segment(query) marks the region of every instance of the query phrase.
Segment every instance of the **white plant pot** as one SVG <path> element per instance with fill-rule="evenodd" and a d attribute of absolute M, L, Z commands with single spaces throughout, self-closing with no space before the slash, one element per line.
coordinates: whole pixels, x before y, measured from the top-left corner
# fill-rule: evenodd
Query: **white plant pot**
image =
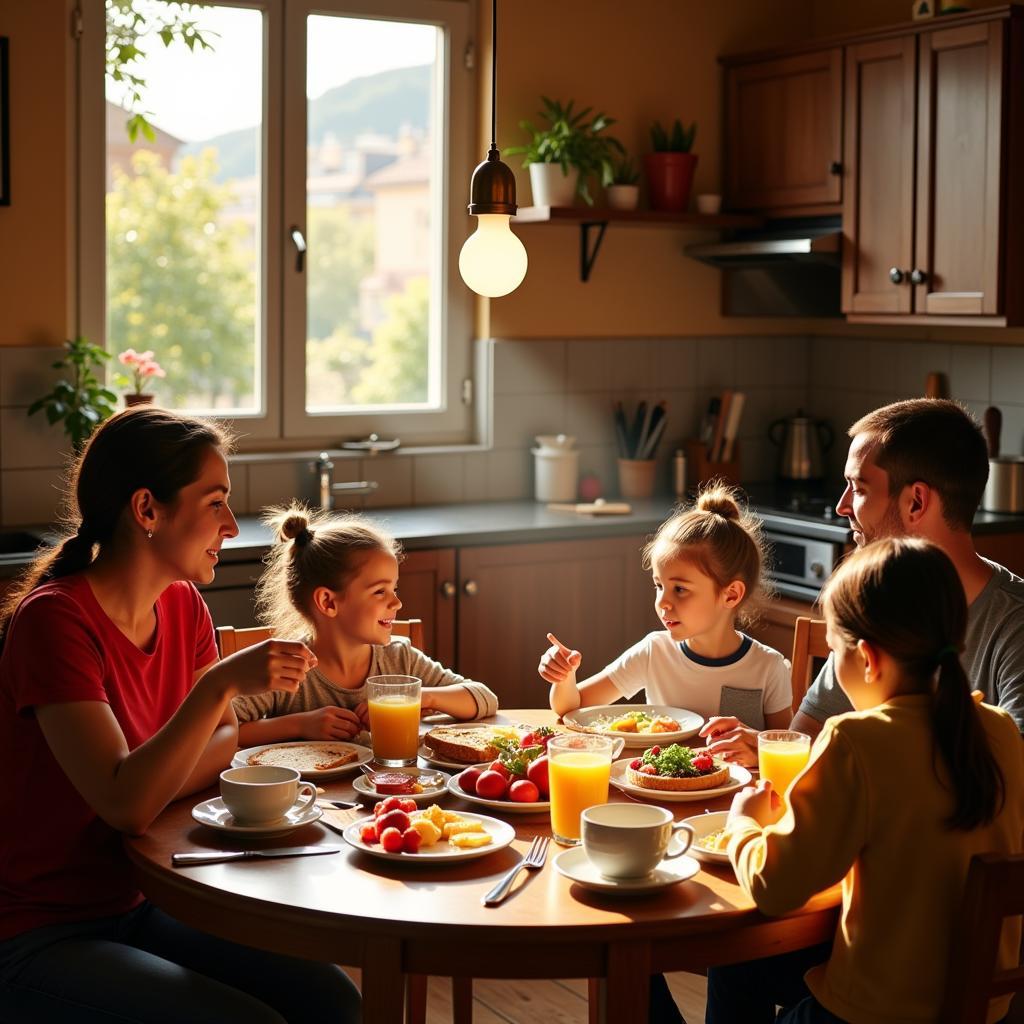
<path fill-rule="evenodd" d="M 637 210 L 639 199 L 639 189 L 638 185 L 620 184 L 614 184 L 606 187 L 605 192 L 607 205 L 610 209 L 623 210 Z"/>
<path fill-rule="evenodd" d="M 530 163 L 529 168 L 534 206 L 545 206 L 568 207 L 574 204 L 578 174 L 576 169 L 570 168 L 568 176 L 563 172 L 560 163 Z"/>

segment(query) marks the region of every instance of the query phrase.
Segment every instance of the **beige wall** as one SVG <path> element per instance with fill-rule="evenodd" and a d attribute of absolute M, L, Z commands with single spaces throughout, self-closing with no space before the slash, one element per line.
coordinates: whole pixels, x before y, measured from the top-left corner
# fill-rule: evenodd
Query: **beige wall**
<path fill-rule="evenodd" d="M 60 344 L 65 339 L 68 317 L 67 141 L 68 119 L 66 91 L 68 70 L 66 55 L 69 23 L 63 0 L 36 0 L 30 3 L 0 2 L 0 36 L 9 37 L 10 75 L 10 144 L 12 203 L 0 211 L 0 345 Z"/>

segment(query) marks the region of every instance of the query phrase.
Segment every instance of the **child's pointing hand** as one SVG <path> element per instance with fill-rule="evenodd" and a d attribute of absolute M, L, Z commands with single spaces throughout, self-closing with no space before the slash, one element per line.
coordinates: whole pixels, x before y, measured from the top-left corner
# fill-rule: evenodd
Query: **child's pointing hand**
<path fill-rule="evenodd" d="M 568 648 L 557 639 L 552 633 L 548 633 L 547 638 L 552 645 L 543 655 L 538 666 L 538 671 L 541 677 L 551 684 L 558 684 L 570 678 L 575 685 L 575 674 L 582 660 L 580 652 Z"/>

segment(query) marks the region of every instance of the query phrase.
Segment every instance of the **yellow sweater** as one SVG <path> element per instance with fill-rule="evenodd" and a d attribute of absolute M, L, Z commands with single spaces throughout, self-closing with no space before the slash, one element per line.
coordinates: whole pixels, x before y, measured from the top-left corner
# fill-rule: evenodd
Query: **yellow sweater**
<path fill-rule="evenodd" d="M 1008 713 L 979 704 L 982 720 L 1006 784 L 1006 803 L 992 823 L 969 832 L 947 829 L 942 822 L 952 809 L 951 794 L 934 775 L 928 695 L 897 697 L 874 709 L 830 718 L 815 744 L 808 765 L 790 790 L 789 808 L 779 823 L 763 829 L 747 816 L 730 823 L 729 855 L 739 881 L 764 914 L 779 915 L 796 909 L 814 894 L 842 881 L 842 913 L 830 961 L 808 972 L 807 983 L 819 1003 L 850 1024 L 899 1024 L 934 1021 L 940 1008 L 950 944 L 972 855 L 983 852 L 1010 853 L 1024 851 L 1024 742 Z M 1006 920 L 1001 938 L 999 962 L 1004 969 L 1016 965 L 1020 941 L 1020 918 Z M 997 1021 L 1007 1012 L 1009 997 L 991 1002 L 988 1021 Z"/>

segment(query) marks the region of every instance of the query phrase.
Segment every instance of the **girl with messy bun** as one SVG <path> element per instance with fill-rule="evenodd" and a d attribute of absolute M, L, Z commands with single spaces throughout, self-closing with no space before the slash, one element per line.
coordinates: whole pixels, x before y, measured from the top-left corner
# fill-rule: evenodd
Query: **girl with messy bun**
<path fill-rule="evenodd" d="M 710 720 L 717 716 L 734 716 L 755 729 L 788 727 L 791 715 L 790 667 L 782 655 L 739 631 L 766 591 L 761 523 L 740 504 L 735 490 L 716 480 L 700 492 L 693 506 L 680 508 L 660 528 L 643 550 L 643 567 L 651 570 L 655 596 L 655 610 L 664 628 L 649 634 L 600 672 L 577 685 L 576 674 L 583 656 L 548 633 L 552 646 L 543 654 L 538 671 L 550 685 L 550 706 L 561 715 L 582 706 L 604 705 L 646 690 L 647 702 L 690 709 Z"/>
<path fill-rule="evenodd" d="M 355 515 L 328 515 L 299 504 L 269 509 L 263 519 L 277 537 L 255 592 L 259 619 L 281 636 L 303 636 L 318 659 L 294 692 L 278 691 L 237 698 L 233 705 L 239 721 L 239 743 L 244 747 L 270 741 L 301 739 L 350 739 L 369 726 L 364 683 L 369 676 L 395 674 L 416 676 L 422 680 L 422 710 L 440 711 L 461 719 L 483 718 L 497 713 L 497 698 L 489 688 L 451 672 L 401 638 L 392 637 L 392 624 L 402 604 L 398 596 L 399 543 L 368 519 Z"/>

